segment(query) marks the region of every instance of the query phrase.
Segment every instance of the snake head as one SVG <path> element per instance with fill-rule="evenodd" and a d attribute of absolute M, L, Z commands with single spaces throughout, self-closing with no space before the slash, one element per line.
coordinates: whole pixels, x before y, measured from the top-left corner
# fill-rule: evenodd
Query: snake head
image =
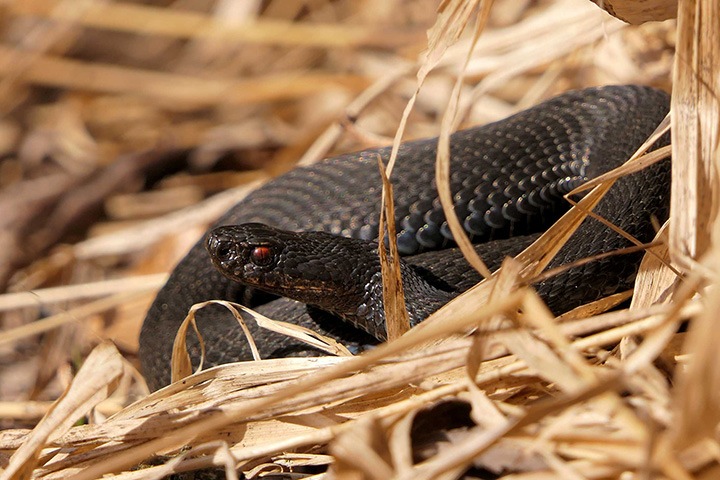
<path fill-rule="evenodd" d="M 256 223 L 217 227 L 209 233 L 205 245 L 216 268 L 224 275 L 234 281 L 274 294 L 287 297 L 343 315 L 355 314 L 359 305 L 365 305 L 381 297 L 380 269 L 376 244 L 368 241 L 340 237 L 322 232 L 291 232 Z"/>
<path fill-rule="evenodd" d="M 224 226 L 213 229 L 208 235 L 205 246 L 216 268 L 224 275 L 231 279 L 250 286 L 271 288 L 277 285 L 279 276 L 278 263 L 286 249 L 282 236 L 280 231 L 259 223 L 250 223 L 236 226 Z"/>

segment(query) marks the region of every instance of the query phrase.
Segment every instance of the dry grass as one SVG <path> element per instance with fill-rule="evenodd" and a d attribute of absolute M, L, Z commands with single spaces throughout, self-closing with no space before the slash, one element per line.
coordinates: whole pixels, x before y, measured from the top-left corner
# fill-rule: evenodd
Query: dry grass
<path fill-rule="evenodd" d="M 0 211 L 0 279 L 8 292 L 0 297 L 3 330 L 0 334 L 0 466 L 4 478 L 88 478 L 148 479 L 213 465 L 255 479 L 279 472 L 319 471 L 311 478 L 456 479 L 472 464 L 519 479 L 570 478 L 717 478 L 719 472 L 718 334 L 717 162 L 720 158 L 720 7 L 715 0 L 680 1 L 679 21 L 626 26 L 585 0 L 471 2 L 447 0 L 437 15 L 435 2 L 265 1 L 259 15 L 255 2 L 129 2 L 33 0 L 6 3 L 0 59 L 0 152 Z M 555 318 L 531 289 L 514 287 L 541 270 L 613 179 L 663 155 L 640 157 L 612 174 L 524 254 L 506 261 L 500 273 L 462 295 L 414 330 L 363 355 L 255 361 L 209 369 L 150 395 L 135 368 L 139 327 L 147 307 L 164 276 L 210 222 L 267 177 L 332 154 L 409 138 L 449 133 L 455 126 L 492 121 L 569 88 L 608 83 L 644 83 L 673 91 L 673 213 L 643 263 L 630 308 L 602 314 L 626 293 Z M 450 399 L 468 403 L 474 426 L 448 428 L 442 440 L 419 442 L 412 428 L 419 421 L 441 430 L 448 426 L 442 409 Z M 616 0 L 606 5 L 618 11 L 624 3 Z M 676 332 L 688 320 L 688 333 Z M 171 455 L 151 464 L 156 454 Z M 262 319 L 271 328 L 288 329 Z"/>

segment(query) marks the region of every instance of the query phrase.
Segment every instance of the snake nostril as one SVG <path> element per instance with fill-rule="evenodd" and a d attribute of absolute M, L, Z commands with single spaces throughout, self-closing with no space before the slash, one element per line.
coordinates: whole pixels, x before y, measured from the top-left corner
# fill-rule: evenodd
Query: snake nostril
<path fill-rule="evenodd" d="M 217 240 L 214 244 L 213 253 L 216 258 L 221 261 L 226 261 L 230 260 L 234 257 L 235 253 L 234 243 L 227 241 Z"/>

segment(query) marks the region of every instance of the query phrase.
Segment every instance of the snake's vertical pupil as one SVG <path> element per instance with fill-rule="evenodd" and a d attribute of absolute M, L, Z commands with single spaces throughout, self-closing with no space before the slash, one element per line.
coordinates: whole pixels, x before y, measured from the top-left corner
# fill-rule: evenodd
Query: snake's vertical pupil
<path fill-rule="evenodd" d="M 270 247 L 264 246 L 260 246 L 253 249 L 250 256 L 253 263 L 259 266 L 264 266 L 270 264 L 272 260 L 272 253 Z"/>

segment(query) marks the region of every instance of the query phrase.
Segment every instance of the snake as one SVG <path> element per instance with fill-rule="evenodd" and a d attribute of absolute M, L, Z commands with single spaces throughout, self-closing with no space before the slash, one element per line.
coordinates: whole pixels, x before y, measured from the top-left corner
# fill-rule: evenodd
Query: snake
<path fill-rule="evenodd" d="M 270 318 L 296 323 L 339 340 L 357 353 L 386 339 L 378 243 L 382 182 L 377 159 L 388 162 L 392 147 L 382 147 L 331 157 L 313 165 L 296 168 L 265 183 L 226 212 L 176 266 L 154 300 L 144 320 L 139 339 L 139 359 L 149 387 L 154 390 L 169 383 L 173 339 L 191 305 L 216 298 L 250 305 Z M 499 121 L 458 131 L 450 136 L 450 184 L 455 214 L 490 270 L 498 268 L 504 257 L 519 254 L 571 206 L 564 196 L 582 184 L 621 165 L 643 144 L 669 112 L 669 96 L 661 90 L 638 85 L 610 85 L 566 92 Z M 392 175 L 397 233 L 406 306 L 412 326 L 420 322 L 444 304 L 482 280 L 457 249 L 438 196 L 435 180 L 437 138 L 401 143 Z M 669 216 L 670 163 L 667 159 L 617 180 L 593 211 L 642 243 L 654 239 L 657 224 Z M 643 252 L 626 255 L 608 256 L 574 266 L 533 285 L 552 311 L 559 313 L 632 287 Z M 204 367 L 253 358 L 246 338 L 234 317 L 221 306 L 211 305 L 197 312 L 197 323 L 205 345 Z M 598 220 L 587 217 L 550 263 L 549 268 L 631 246 L 627 239 Z M 314 347 L 247 322 L 262 358 L 321 354 Z M 200 355 L 199 341 L 188 334 L 187 345 L 195 366 Z M 651 148 L 668 144 L 667 134 Z"/>

